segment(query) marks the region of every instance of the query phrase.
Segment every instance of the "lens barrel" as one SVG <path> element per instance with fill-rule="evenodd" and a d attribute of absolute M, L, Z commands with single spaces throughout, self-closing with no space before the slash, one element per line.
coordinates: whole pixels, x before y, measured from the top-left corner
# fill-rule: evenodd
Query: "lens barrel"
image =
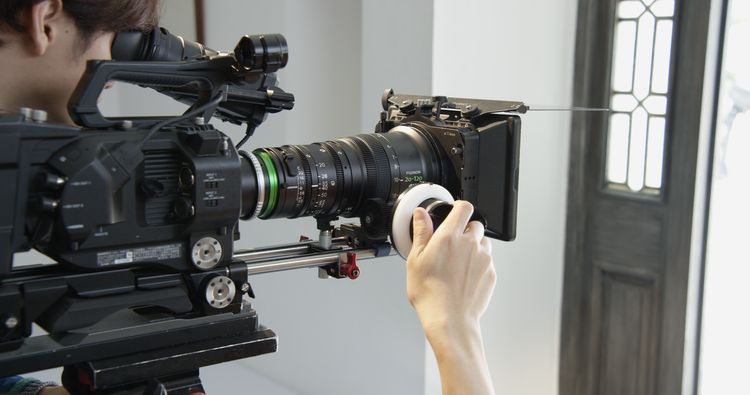
<path fill-rule="evenodd" d="M 242 153 L 247 164 L 244 173 L 252 173 L 243 184 L 243 216 L 246 219 L 254 216 L 262 219 L 281 218 L 293 218 L 307 216 L 325 217 L 342 216 L 347 217 L 360 216 L 367 207 L 379 207 L 382 214 L 408 186 L 425 182 L 446 183 L 446 157 L 429 133 L 417 125 L 406 126 L 402 125 L 386 133 L 364 134 L 323 142 L 304 145 L 291 145 L 257 149 L 250 153 Z M 257 182 L 248 181 L 254 178 Z"/>

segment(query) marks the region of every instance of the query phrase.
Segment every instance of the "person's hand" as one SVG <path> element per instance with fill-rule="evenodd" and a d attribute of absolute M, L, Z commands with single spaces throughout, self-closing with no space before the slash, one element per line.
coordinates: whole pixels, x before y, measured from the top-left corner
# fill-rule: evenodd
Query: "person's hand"
<path fill-rule="evenodd" d="M 496 276 L 491 254 L 491 244 L 484 234 L 484 226 L 477 221 L 468 222 L 473 212 L 473 205 L 464 201 L 457 201 L 446 219 L 433 234 L 433 224 L 427 212 L 420 207 L 413 212 L 413 245 L 407 260 L 407 294 L 418 315 L 428 339 L 433 331 L 451 329 L 463 329 L 479 325 L 479 319 L 486 309 L 495 286 Z"/>
<path fill-rule="evenodd" d="M 495 285 L 496 279 L 489 240 L 485 238 L 483 225 L 476 221 L 468 222 L 473 212 L 472 204 L 462 201 L 456 201 L 449 215 L 434 233 L 432 221 L 424 209 L 418 207 L 413 214 L 413 246 L 407 260 L 407 294 L 418 315 L 425 333 L 435 353 L 440 371 L 443 395 L 463 394 L 492 395 L 494 391 L 484 350 L 479 321 L 487 307 Z"/>

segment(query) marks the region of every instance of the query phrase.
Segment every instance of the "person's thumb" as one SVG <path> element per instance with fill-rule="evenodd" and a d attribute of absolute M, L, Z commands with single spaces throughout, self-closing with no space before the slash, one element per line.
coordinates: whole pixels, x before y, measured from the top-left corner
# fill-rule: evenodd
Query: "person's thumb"
<path fill-rule="evenodd" d="M 418 207 L 413 211 L 413 242 L 412 251 L 418 253 L 422 251 L 432 236 L 433 232 L 433 223 L 428 213 L 424 208 Z"/>

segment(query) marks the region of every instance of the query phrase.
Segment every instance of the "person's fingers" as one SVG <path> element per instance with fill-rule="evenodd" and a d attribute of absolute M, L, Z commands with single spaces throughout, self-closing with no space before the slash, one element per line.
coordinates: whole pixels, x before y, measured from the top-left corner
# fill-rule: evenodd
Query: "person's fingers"
<path fill-rule="evenodd" d="M 430 239 L 433 233 L 433 223 L 428 213 L 424 208 L 418 207 L 413 211 L 413 241 L 412 252 L 417 253 L 422 251 Z"/>
<path fill-rule="evenodd" d="M 459 200 L 453 203 L 453 208 L 445 220 L 440 226 L 440 228 L 447 229 L 451 229 L 461 233 L 465 230 L 473 213 L 473 206 L 468 202 Z"/>
<path fill-rule="evenodd" d="M 484 233 L 485 229 L 482 223 L 478 221 L 470 221 L 464 233 L 471 236 L 475 240 L 478 242 L 484 237 Z"/>
<path fill-rule="evenodd" d="M 486 237 L 483 237 L 480 242 L 480 246 L 490 254 L 492 253 L 492 245 L 490 239 Z"/>

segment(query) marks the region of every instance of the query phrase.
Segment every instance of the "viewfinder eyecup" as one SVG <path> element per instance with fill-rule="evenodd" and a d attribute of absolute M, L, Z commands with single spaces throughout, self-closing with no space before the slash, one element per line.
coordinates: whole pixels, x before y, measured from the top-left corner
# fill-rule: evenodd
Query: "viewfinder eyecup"
<path fill-rule="evenodd" d="M 268 34 L 266 35 L 247 35 L 242 37 L 235 48 L 234 53 L 239 65 L 249 71 L 257 71 L 274 72 L 281 68 L 285 67 L 288 61 L 288 48 L 286 40 L 281 34 Z"/>
<path fill-rule="evenodd" d="M 190 60 L 218 54 L 218 52 L 206 47 L 199 43 L 190 41 L 171 33 L 166 28 L 157 28 L 148 33 L 133 31 L 117 33 L 112 45 L 112 59 L 120 61 L 162 61 L 169 62 Z"/>

